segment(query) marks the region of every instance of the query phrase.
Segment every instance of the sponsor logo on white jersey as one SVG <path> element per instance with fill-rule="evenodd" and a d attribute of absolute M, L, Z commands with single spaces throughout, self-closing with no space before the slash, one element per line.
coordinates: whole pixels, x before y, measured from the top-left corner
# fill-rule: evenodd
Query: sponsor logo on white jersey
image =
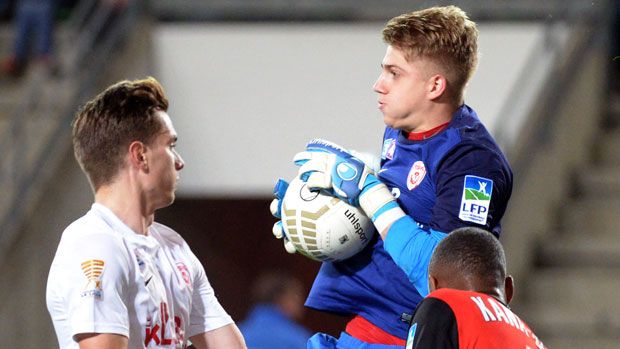
<path fill-rule="evenodd" d="M 422 181 L 425 177 L 427 171 L 423 162 L 421 161 L 416 161 L 412 166 L 407 177 L 407 189 L 412 190 L 419 186 Z"/>
<path fill-rule="evenodd" d="M 472 222 L 478 224 L 485 225 L 488 216 L 493 186 L 493 181 L 489 179 L 471 175 L 466 175 L 464 179 L 464 183 L 461 203 L 460 207 L 459 218 L 464 221 Z"/>

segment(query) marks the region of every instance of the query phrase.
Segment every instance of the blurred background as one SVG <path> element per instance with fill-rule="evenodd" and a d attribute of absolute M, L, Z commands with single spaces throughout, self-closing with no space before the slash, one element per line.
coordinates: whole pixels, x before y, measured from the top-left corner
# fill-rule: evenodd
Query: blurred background
<path fill-rule="evenodd" d="M 620 18 L 618 1 L 550 0 L 495 1 L 313 0 L 150 0 L 0 0 L 0 229 L 0 348 L 56 348 L 57 342 L 45 304 L 45 288 L 48 270 L 63 229 L 89 209 L 93 194 L 73 157 L 70 141 L 70 123 L 77 107 L 117 80 L 154 76 L 163 83 L 171 103 L 169 112 L 179 135 L 178 148 L 186 163 L 175 204 L 158 212 L 157 219 L 183 235 L 203 264 L 221 302 L 237 322 L 245 318 L 250 309 L 253 280 L 262 272 L 277 270 L 297 275 L 307 293 L 320 263 L 285 253 L 282 244 L 270 234 L 275 219 L 269 213 L 271 190 L 278 176 L 291 180 L 296 170 L 290 159 L 310 138 L 323 137 L 349 148 L 379 154 L 383 127 L 372 87 L 386 49 L 379 34 L 386 21 L 396 15 L 429 6 L 455 4 L 464 9 L 479 26 L 480 65 L 466 92 L 466 103 L 474 107 L 510 159 L 516 177 L 501 239 L 507 252 L 509 270 L 516 278 L 516 296 L 511 308 L 527 321 L 549 348 L 617 348 L 620 344 L 620 305 L 613 296 L 620 287 Z M 307 310 L 301 323 L 311 330 L 338 334 L 347 318 Z"/>

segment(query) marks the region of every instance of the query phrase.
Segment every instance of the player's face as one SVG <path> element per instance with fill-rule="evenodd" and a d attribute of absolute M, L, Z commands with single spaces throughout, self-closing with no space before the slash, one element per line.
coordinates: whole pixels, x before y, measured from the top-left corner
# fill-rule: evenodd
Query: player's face
<path fill-rule="evenodd" d="M 425 73 L 428 63 L 422 58 L 407 61 L 404 52 L 397 48 L 389 45 L 381 65 L 382 69 L 381 73 L 373 86 L 374 91 L 378 93 L 378 107 L 383 114 L 385 124 L 396 129 L 401 129 L 408 132 L 417 131 L 424 131 L 425 123 L 425 109 L 428 103 L 427 93 L 429 80 Z"/>
<path fill-rule="evenodd" d="M 184 163 L 181 157 L 175 149 L 177 138 L 177 134 L 167 113 L 159 110 L 156 114 L 163 126 L 162 130 L 155 138 L 150 145 L 147 145 L 149 176 L 148 182 L 146 187 L 147 197 L 150 198 L 155 209 L 170 205 L 174 201 L 176 186 L 179 176 L 179 171 L 184 167 Z"/>

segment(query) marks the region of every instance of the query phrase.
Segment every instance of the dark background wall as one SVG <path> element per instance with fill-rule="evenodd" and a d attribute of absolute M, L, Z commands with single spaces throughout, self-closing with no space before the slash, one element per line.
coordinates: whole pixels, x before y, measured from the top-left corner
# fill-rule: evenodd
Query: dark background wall
<path fill-rule="evenodd" d="M 274 238 L 271 232 L 272 227 L 276 220 L 269 212 L 270 198 L 260 199 L 186 199 L 180 198 L 170 207 L 157 211 L 156 220 L 173 228 L 183 236 L 204 266 L 208 277 L 221 303 L 237 323 L 244 319 L 251 305 L 249 290 L 255 278 L 261 271 L 278 269 L 290 272 L 300 278 L 308 291 L 321 264 L 297 254 L 291 255 L 286 252 L 281 241 Z M 336 335 L 343 331 L 348 318 L 307 309 L 303 324 L 314 332 L 320 331 Z"/>

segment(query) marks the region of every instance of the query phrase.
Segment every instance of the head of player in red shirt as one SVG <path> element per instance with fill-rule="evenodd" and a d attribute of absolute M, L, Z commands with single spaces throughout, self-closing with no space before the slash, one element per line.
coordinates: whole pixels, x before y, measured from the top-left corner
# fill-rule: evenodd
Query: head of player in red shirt
<path fill-rule="evenodd" d="M 443 288 L 473 291 L 487 294 L 507 305 L 512 299 L 514 285 L 512 276 L 506 274 L 506 260 L 504 250 L 498 239 L 490 233 L 482 229 L 473 227 L 466 227 L 455 230 L 440 242 L 433 253 L 429 266 L 429 288 L 431 292 Z"/>

